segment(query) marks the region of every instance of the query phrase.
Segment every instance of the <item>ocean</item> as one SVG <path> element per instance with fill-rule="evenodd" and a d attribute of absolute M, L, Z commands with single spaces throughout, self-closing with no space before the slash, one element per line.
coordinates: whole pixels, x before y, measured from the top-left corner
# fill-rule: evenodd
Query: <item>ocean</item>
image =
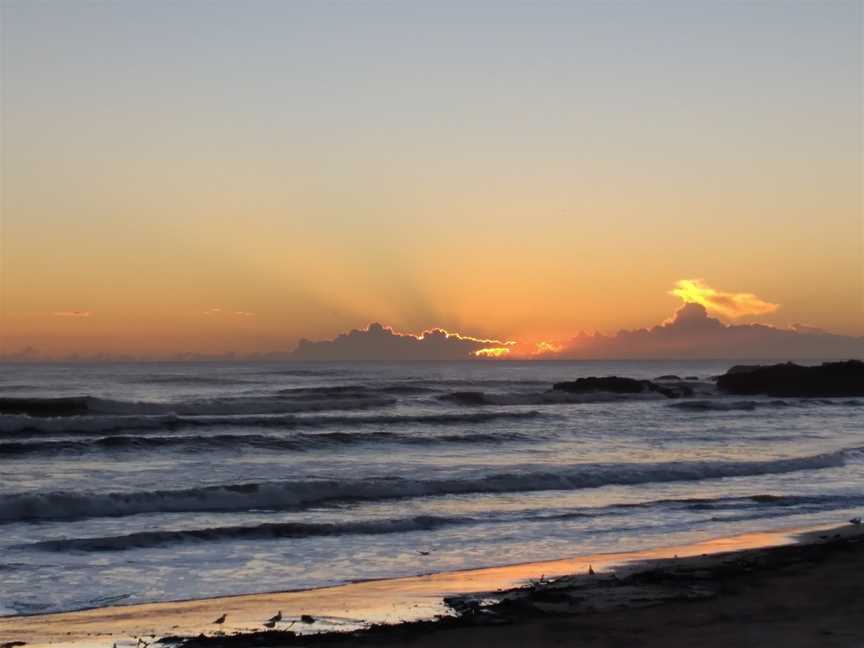
<path fill-rule="evenodd" d="M 307 588 L 345 582 L 679 544 L 750 531 L 844 522 L 864 509 L 864 400 L 747 398 L 716 394 L 711 378 L 726 371 L 732 362 L 478 362 L 386 365 L 186 363 L 0 365 L 0 615 L 43 613 L 99 606 Z M 575 395 L 549 392 L 554 381 L 612 375 L 653 379 L 670 373 L 686 378 L 696 393 L 690 398 L 668 399 L 660 395 Z M 24 403 L 30 415 L 12 413 Z"/>

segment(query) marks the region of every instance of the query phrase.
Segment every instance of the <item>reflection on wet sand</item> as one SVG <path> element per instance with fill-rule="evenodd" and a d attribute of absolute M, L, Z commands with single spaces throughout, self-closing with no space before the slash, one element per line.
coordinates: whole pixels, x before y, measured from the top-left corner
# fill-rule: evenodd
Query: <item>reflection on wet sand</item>
<path fill-rule="evenodd" d="M 667 547 L 638 552 L 599 554 L 557 560 L 415 576 L 395 579 L 366 581 L 319 589 L 101 608 L 65 613 L 0 618 L 0 643 L 25 640 L 32 647 L 51 645 L 101 647 L 133 645 L 139 637 L 149 640 L 168 635 L 193 636 L 207 634 L 261 631 L 268 622 L 276 629 L 310 632 L 338 629 L 354 629 L 376 623 L 391 623 L 428 618 L 448 612 L 441 598 L 450 595 L 488 592 L 515 587 L 541 577 L 549 578 L 615 567 L 620 569 L 635 561 L 694 556 L 793 543 L 796 535 L 813 540 L 827 526 L 809 529 L 751 533 L 681 546 Z"/>

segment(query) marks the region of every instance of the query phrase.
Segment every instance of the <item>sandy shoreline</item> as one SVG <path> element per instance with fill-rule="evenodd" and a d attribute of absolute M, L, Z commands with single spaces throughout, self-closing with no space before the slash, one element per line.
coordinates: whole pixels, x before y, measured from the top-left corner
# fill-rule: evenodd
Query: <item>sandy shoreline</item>
<path fill-rule="evenodd" d="M 23 640 L 29 646 L 134 646 L 140 636 L 149 641 L 167 636 L 195 637 L 203 633 L 210 637 L 220 630 L 212 621 L 223 614 L 229 615 L 221 630 L 226 636 L 236 633 L 257 633 L 257 645 L 276 645 L 279 640 L 290 640 L 290 633 L 269 632 L 262 638 L 262 622 L 280 610 L 286 620 L 277 629 L 322 631 L 331 629 L 354 630 L 384 623 L 390 624 L 430 618 L 453 611 L 442 602 L 444 597 L 510 590 L 543 577 L 547 580 L 587 572 L 589 564 L 600 573 L 613 567 L 623 576 L 639 565 L 641 570 L 647 561 L 716 555 L 793 544 L 797 533 L 807 547 L 828 546 L 834 535 L 853 538 L 857 548 L 861 528 L 849 525 L 827 533 L 823 526 L 801 535 L 801 529 L 747 534 L 683 546 L 659 548 L 647 551 L 583 556 L 559 560 L 355 583 L 319 589 L 111 607 L 45 615 L 0 617 L 0 645 Z M 434 641 L 417 645 L 435 645 L 434 636 L 444 633 L 425 631 L 411 641 Z M 303 615 L 313 615 L 315 624 L 289 623 Z M 537 620 L 519 621 L 518 626 L 535 624 Z M 384 630 L 375 640 L 389 641 Z M 476 628 L 460 628 L 455 632 L 480 631 Z M 858 572 L 859 580 L 864 584 L 864 574 Z M 565 610 L 563 614 L 572 616 L 573 610 Z"/>

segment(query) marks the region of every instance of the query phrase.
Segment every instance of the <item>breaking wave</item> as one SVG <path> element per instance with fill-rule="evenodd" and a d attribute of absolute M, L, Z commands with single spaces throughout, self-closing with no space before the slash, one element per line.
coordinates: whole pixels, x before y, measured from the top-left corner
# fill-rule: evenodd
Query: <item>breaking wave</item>
<path fill-rule="evenodd" d="M 197 416 L 160 415 L 142 416 L 125 415 L 115 416 L 38 417 L 22 415 L 10 415 L 0 416 L 0 436 L 12 437 L 39 433 L 61 435 L 89 435 L 119 432 L 156 430 L 160 431 L 193 428 L 268 428 L 272 429 L 321 428 L 337 425 L 353 426 L 374 425 L 391 426 L 418 424 L 425 425 L 478 424 L 500 420 L 537 418 L 542 416 L 539 411 L 517 411 L 425 414 L 409 415 L 327 415 L 323 416 L 279 415 Z"/>
<path fill-rule="evenodd" d="M 589 403 L 600 403 L 626 401 L 667 400 L 665 396 L 656 392 L 632 393 L 627 394 L 607 392 L 577 393 L 549 390 L 541 392 L 529 392 L 495 393 L 479 391 L 465 391 L 451 392 L 438 396 L 437 400 L 450 404 L 462 406 L 511 406 L 526 405 L 530 406 Z"/>
<path fill-rule="evenodd" d="M 389 431 L 355 432 L 296 433 L 289 436 L 279 436 L 255 434 L 228 434 L 161 436 L 141 436 L 117 435 L 90 439 L 40 440 L 0 443 L 0 457 L 12 458 L 31 455 L 54 454 L 79 454 L 95 452 L 131 452 L 161 450 L 165 449 L 177 452 L 194 452 L 218 450 L 230 450 L 235 451 L 256 450 L 300 452 L 341 446 L 380 443 L 390 443 L 408 445 L 470 444 L 475 443 L 493 444 L 518 441 L 534 441 L 543 437 L 517 432 L 483 433 L 456 433 L 436 435 L 410 434 Z"/>
<path fill-rule="evenodd" d="M 753 519 L 853 507 L 864 503 L 864 498 L 838 495 L 799 496 L 762 494 L 749 496 L 725 497 L 710 499 L 668 499 L 594 507 L 573 508 L 540 513 L 532 509 L 490 514 L 454 516 L 422 515 L 404 518 L 342 521 L 338 522 L 283 522 L 173 530 L 136 532 L 112 536 L 52 539 L 17 546 L 18 548 L 60 552 L 71 551 L 94 552 L 155 548 L 182 543 L 198 543 L 228 541 L 255 541 L 347 535 L 373 535 L 435 530 L 455 526 L 472 524 L 550 522 L 609 516 L 629 516 L 633 509 L 659 508 L 664 510 L 683 509 L 708 513 L 732 512 L 736 519 Z"/>
<path fill-rule="evenodd" d="M 171 490 L 106 493 L 25 493 L 0 495 L 0 522 L 68 518 L 123 516 L 159 512 L 224 512 L 256 509 L 293 510 L 335 501 L 358 500 L 376 500 L 475 493 L 507 493 L 552 490 L 574 490 L 612 485 L 635 485 L 786 473 L 842 467 L 848 458 L 861 456 L 863 448 L 852 448 L 824 454 L 764 461 L 689 461 L 654 463 L 581 464 L 556 466 L 516 473 L 495 473 L 483 476 L 449 479 L 413 479 L 386 477 L 339 481 L 318 479 L 253 483 Z"/>
<path fill-rule="evenodd" d="M 258 397 L 231 397 L 170 402 L 121 401 L 88 396 L 45 398 L 0 398 L 0 414 L 39 417 L 66 417 L 92 415 L 154 415 L 165 414 L 188 415 L 272 414 L 332 410 L 360 409 L 393 405 L 396 401 L 390 396 L 374 392 L 332 392 L 328 390 L 315 390 L 301 393 L 285 393 L 278 396 Z"/>
<path fill-rule="evenodd" d="M 141 532 L 124 535 L 90 538 L 79 538 L 44 541 L 27 545 L 31 548 L 53 551 L 114 551 L 155 547 L 182 542 L 208 542 L 230 540 L 258 540 L 304 538 L 318 536 L 401 533 L 415 531 L 428 531 L 450 525 L 472 523 L 471 518 L 451 518 L 435 516 L 417 516 L 408 518 L 335 523 L 268 523 L 246 526 L 232 526 L 174 531 L 159 531 Z"/>
<path fill-rule="evenodd" d="M 668 407 L 690 411 L 750 411 L 758 409 L 773 409 L 795 407 L 822 406 L 836 406 L 859 407 L 864 405 L 864 401 L 852 399 L 817 399 L 805 398 L 792 400 L 727 400 L 723 399 L 709 400 L 686 400 L 669 404 Z"/>

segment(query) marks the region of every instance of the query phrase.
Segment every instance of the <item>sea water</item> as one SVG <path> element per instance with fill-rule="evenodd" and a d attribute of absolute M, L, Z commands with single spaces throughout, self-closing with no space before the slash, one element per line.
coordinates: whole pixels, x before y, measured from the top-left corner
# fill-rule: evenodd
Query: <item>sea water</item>
<path fill-rule="evenodd" d="M 474 362 L 440 364 L 137 363 L 0 365 L 0 615 L 62 611 L 103 605 L 182 599 L 313 587 L 350 581 L 670 545 L 747 531 L 843 522 L 864 510 L 864 400 L 745 398 L 718 394 L 711 379 L 729 369 L 731 362 Z M 676 373 L 695 389 L 692 397 L 671 400 L 659 394 L 567 394 L 551 390 L 556 381 L 611 375 L 650 379 Z"/>

